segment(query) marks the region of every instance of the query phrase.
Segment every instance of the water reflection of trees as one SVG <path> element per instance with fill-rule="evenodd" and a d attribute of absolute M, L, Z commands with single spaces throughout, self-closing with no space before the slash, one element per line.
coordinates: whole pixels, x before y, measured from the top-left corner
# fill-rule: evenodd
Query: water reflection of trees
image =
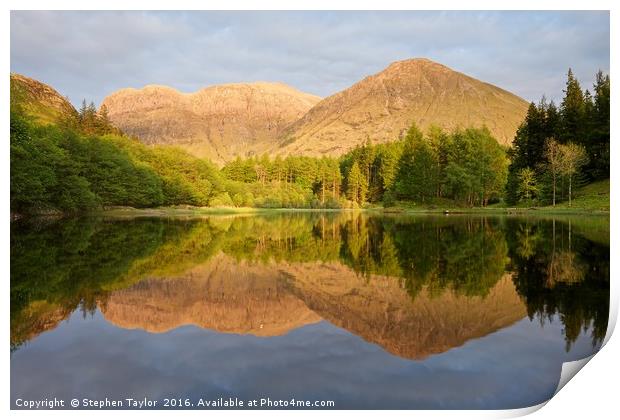
<path fill-rule="evenodd" d="M 416 219 L 406 218 L 368 218 L 360 216 L 343 224 L 341 259 L 360 273 L 369 274 L 378 274 L 401 277 L 404 285 L 413 297 L 425 286 L 435 295 L 448 288 L 460 294 L 471 296 L 485 296 L 505 271 L 507 247 L 502 233 L 497 224 L 484 218 L 472 219 L 423 218 Z"/>
<path fill-rule="evenodd" d="M 530 318 L 536 317 L 543 323 L 553 315 L 558 313 L 564 328 L 567 351 L 581 332 L 590 330 L 593 345 L 599 344 L 606 334 L 609 310 L 609 249 L 607 245 L 588 240 L 574 233 L 573 221 L 569 220 L 565 222 L 541 220 L 507 220 L 506 237 L 509 244 L 510 267 L 514 272 L 513 280 L 520 295 L 524 298 Z"/>
<path fill-rule="evenodd" d="M 376 217 L 358 213 L 300 213 L 259 217 L 216 217 L 198 220 L 141 219 L 112 222 L 103 220 L 76 220 L 40 225 L 17 223 L 12 225 L 11 248 L 11 345 L 16 346 L 42 331 L 53 327 L 79 306 L 85 315 L 105 304 L 108 293 L 128 286 L 150 276 L 165 276 L 183 272 L 221 252 L 240 260 L 269 264 L 305 262 L 341 262 L 372 282 L 372 275 L 396 277 L 413 299 L 423 289 L 436 296 L 449 289 L 462 296 L 485 296 L 507 270 L 514 272 L 514 282 L 528 309 L 529 316 L 545 320 L 557 312 L 563 324 L 568 349 L 582 330 L 590 328 L 594 345 L 605 336 L 609 306 L 609 247 L 575 234 L 572 224 L 566 222 L 476 217 Z"/>
<path fill-rule="evenodd" d="M 205 250 L 211 243 L 210 228 L 199 230 L 197 223 L 173 222 L 151 219 L 112 222 L 90 219 L 43 223 L 13 223 L 11 229 L 11 346 L 15 347 L 44 330 L 56 325 L 55 319 L 62 320 L 78 307 L 85 316 L 94 313 L 98 305 L 104 304 L 109 291 L 131 285 L 145 276 L 172 270 L 181 270 L 207 258 L 212 249 Z"/>

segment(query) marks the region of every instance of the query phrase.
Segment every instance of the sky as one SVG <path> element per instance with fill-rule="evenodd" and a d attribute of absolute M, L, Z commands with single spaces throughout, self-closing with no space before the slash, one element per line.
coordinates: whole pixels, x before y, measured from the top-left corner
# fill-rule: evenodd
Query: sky
<path fill-rule="evenodd" d="M 91 11 L 11 11 L 11 71 L 23 74 L 49 84 L 77 105 L 84 99 L 99 104 L 106 95 L 125 87 L 139 88 L 149 84 L 167 85 L 184 92 L 191 92 L 212 84 L 260 81 L 283 82 L 303 91 L 325 97 L 348 87 L 367 76 L 379 72 L 394 61 L 417 57 L 425 57 L 476 78 L 508 90 L 530 101 L 539 101 L 542 95 L 557 102 L 561 100 L 567 71 L 570 66 L 584 88 L 591 88 L 597 70 L 609 73 L 610 37 L 609 13 L 588 11 L 484 12 L 479 11 L 447 12 L 398 11 L 340 12 L 232 12 L 210 11 L 173 12 Z"/>

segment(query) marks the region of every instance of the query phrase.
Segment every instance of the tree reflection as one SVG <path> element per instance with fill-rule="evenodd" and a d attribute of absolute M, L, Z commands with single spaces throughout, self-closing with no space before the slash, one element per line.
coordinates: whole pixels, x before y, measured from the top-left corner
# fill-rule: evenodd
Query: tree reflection
<path fill-rule="evenodd" d="M 524 298 L 530 318 L 537 317 L 542 323 L 554 314 L 558 314 L 563 325 L 567 352 L 582 331 L 587 332 L 590 328 L 593 346 L 600 344 L 606 334 L 609 309 L 609 247 L 586 239 L 573 233 L 573 221 L 516 220 L 512 219 L 507 221 L 506 235 L 509 245 L 509 254 L 511 258 L 511 268 L 515 273 L 513 279 L 519 293 Z"/>
<path fill-rule="evenodd" d="M 43 331 L 53 328 L 77 308 L 86 316 L 104 306 L 111 292 L 130 287 L 143 279 L 181 274 L 223 253 L 234 260 L 270 265 L 302 263 L 336 263 L 346 265 L 368 283 L 380 276 L 393 279 L 414 299 L 424 290 L 425 296 L 438 297 L 447 291 L 461 297 L 485 297 L 507 272 L 512 273 L 515 286 L 527 307 L 529 318 L 537 317 L 543 322 L 556 313 L 563 324 L 567 350 L 582 331 L 590 330 L 594 346 L 599 344 L 606 333 L 609 307 L 609 245 L 594 238 L 586 239 L 583 234 L 589 227 L 582 222 L 516 218 L 375 216 L 365 213 L 344 212 L 340 213 L 295 213 L 245 217 L 214 217 L 188 220 L 144 219 L 113 221 L 100 219 L 70 220 L 38 224 L 18 222 L 11 225 L 11 347 L 15 348 Z"/>

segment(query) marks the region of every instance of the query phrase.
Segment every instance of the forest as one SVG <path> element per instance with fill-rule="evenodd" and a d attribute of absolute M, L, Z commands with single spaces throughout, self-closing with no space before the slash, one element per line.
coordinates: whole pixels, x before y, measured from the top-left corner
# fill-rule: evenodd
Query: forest
<path fill-rule="evenodd" d="M 508 152 L 510 163 L 506 188 L 505 200 L 508 205 L 519 203 L 553 205 L 560 201 L 570 202 L 575 185 L 586 184 L 594 181 L 608 179 L 610 172 L 610 77 L 598 71 L 592 94 L 588 89 L 584 92 L 569 68 L 563 100 L 558 108 L 553 102 L 549 102 L 543 97 L 538 104 L 530 104 L 526 117 L 516 134 L 512 147 Z"/>
<path fill-rule="evenodd" d="M 486 128 L 462 128 L 448 133 L 434 126 L 423 133 L 413 124 L 402 139 L 376 145 L 371 138 L 341 157 L 261 156 L 235 159 L 219 169 L 209 161 L 197 158 L 179 148 L 145 145 L 121 132 L 110 123 L 105 107 L 98 110 L 85 102 L 76 113 L 52 124 L 41 124 L 23 105 L 18 87 L 11 85 L 10 147 L 11 151 L 11 210 L 12 214 L 77 213 L 115 206 L 143 208 L 166 206 L 294 208 L 350 208 L 411 205 L 481 207 L 493 204 L 500 206 L 545 206 L 568 201 L 569 205 L 576 188 L 590 182 L 609 178 L 610 112 L 610 77 L 599 72 L 592 92 L 583 90 L 569 69 L 564 97 L 559 107 L 543 98 L 539 104 L 532 103 L 511 147 L 507 150 L 497 142 Z"/>

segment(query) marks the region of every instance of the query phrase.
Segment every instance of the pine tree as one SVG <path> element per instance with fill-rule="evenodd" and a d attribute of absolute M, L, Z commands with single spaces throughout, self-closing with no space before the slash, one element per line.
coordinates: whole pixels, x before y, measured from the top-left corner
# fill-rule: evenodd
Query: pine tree
<path fill-rule="evenodd" d="M 596 76 L 596 81 L 594 87 L 594 110 L 592 134 L 591 134 L 589 155 L 590 161 L 589 165 L 591 176 L 596 179 L 604 179 L 609 178 L 610 169 L 610 80 L 609 75 L 603 75 L 602 71 L 599 71 Z"/>
<path fill-rule="evenodd" d="M 100 108 L 99 113 L 99 117 L 102 124 L 104 128 L 109 129 L 112 125 L 111 120 L 110 122 L 109 114 L 107 106 L 104 103 Z"/>
<path fill-rule="evenodd" d="M 394 183 L 394 191 L 399 199 L 410 200 L 414 198 L 415 192 L 415 188 L 414 181 L 411 175 L 414 170 L 414 143 L 410 141 L 405 141 L 402 153 L 398 163 L 398 169 Z"/>
<path fill-rule="evenodd" d="M 418 141 L 422 140 L 423 136 L 422 132 L 420 131 L 415 123 L 413 123 L 408 130 L 404 139 L 406 143 L 412 144 Z"/>
<path fill-rule="evenodd" d="M 437 159 L 437 167 L 438 176 L 436 196 L 439 197 L 443 196 L 446 173 L 446 169 L 448 162 L 448 158 L 450 146 L 450 137 L 440 128 L 435 126 L 431 126 L 428 131 L 428 137 L 429 143 L 433 149 Z"/>
<path fill-rule="evenodd" d="M 518 129 L 512 146 L 508 153 L 511 162 L 509 166 L 506 187 L 506 203 L 513 205 L 519 200 L 519 172 L 525 168 L 545 167 L 546 163 L 545 153 L 545 142 L 550 137 L 554 137 L 562 131 L 562 118 L 553 102 L 547 103 L 544 95 L 538 105 L 531 103 L 523 123 Z"/>
<path fill-rule="evenodd" d="M 572 69 L 568 69 L 566 88 L 564 91 L 565 95 L 560 108 L 562 119 L 562 143 L 584 141 L 585 110 L 584 95 L 579 83 L 573 74 Z"/>
<path fill-rule="evenodd" d="M 393 189 L 395 180 L 397 173 L 399 160 L 402 152 L 402 142 L 396 142 L 392 143 L 381 145 L 381 150 L 378 154 L 379 164 L 377 172 L 381 183 L 383 193 L 384 193 Z"/>
<path fill-rule="evenodd" d="M 88 108 L 87 104 L 86 99 L 83 99 L 81 106 L 78 112 L 79 114 L 80 121 L 81 123 L 84 119 L 87 113 L 87 108 Z"/>
<path fill-rule="evenodd" d="M 545 123 L 545 133 L 544 135 L 545 139 L 553 138 L 556 139 L 561 135 L 561 117 L 559 112 L 554 102 L 552 100 L 546 108 Z"/>
<path fill-rule="evenodd" d="M 416 189 L 415 182 L 411 177 L 411 175 L 414 170 L 414 157 L 416 145 L 424 141 L 423 135 L 414 122 L 409 129 L 405 137 L 403 144 L 403 149 L 398 164 L 398 168 L 394 183 L 394 189 L 397 196 L 402 199 L 413 199 L 416 194 Z"/>

